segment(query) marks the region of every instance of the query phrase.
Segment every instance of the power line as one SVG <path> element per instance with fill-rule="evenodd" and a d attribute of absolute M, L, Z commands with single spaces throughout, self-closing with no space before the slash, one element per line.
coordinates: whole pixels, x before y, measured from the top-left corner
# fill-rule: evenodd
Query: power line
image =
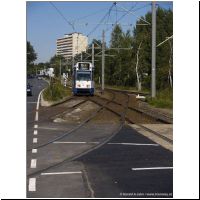
<path fill-rule="evenodd" d="M 112 9 L 113 8 L 109 9 L 107 21 L 103 23 L 105 24 L 103 25 L 108 25 L 108 22 L 110 18 L 110 14 L 111 14 Z M 115 4 L 115 3 L 114 2 L 114 4 Z"/>
<path fill-rule="evenodd" d="M 130 13 L 127 12 L 121 16 L 116 22 L 116 24 L 120 21 L 127 15 Z M 136 4 L 132 6 L 129 10 L 130 11 L 134 11 L 136 10 L 132 10 L 136 7 L 137 3 L 136 1 Z M 105 32 L 106 32 L 112 28 L 111 26 L 110 28 L 106 29 Z"/>
<path fill-rule="evenodd" d="M 131 11 L 130 11 L 127 9 L 121 6 L 117 5 L 119 8 L 123 9 L 131 14 L 135 15 L 137 18 L 147 23 L 147 24 L 151 24 L 150 23 L 142 18 L 139 17 L 134 14 L 136 13 L 134 13 Z"/>
<path fill-rule="evenodd" d="M 86 23 L 75 24 L 81 26 L 95 25 L 112 25 L 112 26 L 120 23 L 90 23 L 84 22 Z M 131 24 L 126 23 L 128 24 L 119 24 L 122 26 L 131 26 L 134 24 L 130 23 Z M 139 25 L 149 25 L 147 24 L 136 24 Z"/>
<path fill-rule="evenodd" d="M 116 23 L 117 25 L 118 13 L 118 12 L 116 4 L 115 3 L 115 8 L 116 14 L 115 12 Z"/>
<path fill-rule="evenodd" d="M 106 13 L 100 21 L 87 35 L 87 37 L 97 30 L 97 29 L 100 25 L 112 25 L 111 27 L 106 29 L 105 32 L 106 32 L 111 28 L 113 27 L 114 23 L 110 23 L 108 24 L 108 22 L 110 18 L 111 12 L 114 10 L 112 10 L 114 6 L 117 8 L 116 4 L 118 3 L 114 2 Z M 152 4 L 148 4 L 142 7 L 136 9 L 137 1 L 128 11 L 127 9 L 123 12 L 125 12 L 121 17 L 117 19 L 116 17 L 115 25 L 116 24 L 121 20 L 127 15 L 131 13 L 129 12 L 134 12 L 150 5 Z M 73 25 L 71 22 L 67 21 L 67 23 L 71 25 L 73 28 L 74 31 L 74 25 L 76 20 L 77 22 L 80 18 L 79 19 L 73 20 Z M 86 18 L 90 16 L 94 15 L 97 13 L 94 13 L 87 15 L 83 17 L 80 19 Z M 66 20 L 64 16 L 62 14 L 60 11 L 59 14 L 61 14 L 62 17 Z M 117 9 L 115 11 L 117 16 Z M 88 25 L 88 23 L 84 24 L 87 25 Z M 53 4 L 52 5 L 56 8 Z M 59 11 L 58 9 L 55 10 Z M 100 9 L 99 13 L 101 11 Z M 128 25 L 127 23 L 126 25 Z M 130 25 L 132 25 L 131 23 Z"/>
<path fill-rule="evenodd" d="M 101 22 L 97 23 L 96 27 L 90 31 L 87 35 L 87 37 L 93 33 L 94 32 L 95 32 L 98 27 L 103 24 L 103 22 L 106 18 L 112 11 L 112 9 L 115 5 L 116 7 L 116 2 L 114 2 L 111 6 L 108 11 L 100 21 Z M 135 4 L 131 6 L 131 8 L 127 11 L 131 11 L 134 12 L 144 8 L 152 4 L 150 4 L 150 3 L 144 6 L 137 8 L 136 9 L 137 1 Z M 123 19 L 126 15 L 131 14 L 126 11 L 124 11 L 125 13 L 115 22 L 117 23 Z M 106 28 L 105 33 L 113 27 L 114 23 L 109 25 L 113 25 L 110 27 Z M 102 36 L 100 35 L 99 35 L 95 37 L 97 37 L 98 38 Z M 87 25 L 89 24 L 88 22 Z M 131 27 L 131 24 L 130 25 Z"/>
<path fill-rule="evenodd" d="M 97 15 L 99 13 L 106 10 L 104 9 L 106 8 L 102 9 L 98 11 L 92 13 L 81 17 L 74 20 L 73 21 L 75 24 L 75 21 L 79 21 L 83 19 L 87 18 L 91 16 Z"/>
<path fill-rule="evenodd" d="M 110 11 L 115 4 L 113 3 L 109 10 L 100 21 L 99 23 L 101 23 L 105 20 L 106 16 L 109 15 Z M 91 29 L 93 30 L 89 32 L 87 36 L 88 36 L 95 31 L 96 31 L 97 27 L 98 29 L 99 24 L 98 25 L 93 28 L 95 29 Z"/>
<path fill-rule="evenodd" d="M 65 21 L 72 27 L 75 32 L 75 30 L 74 25 L 69 21 L 68 21 L 62 13 L 53 3 L 49 1 L 49 2 L 56 10 Z"/>
<path fill-rule="evenodd" d="M 95 32 L 98 27 L 99 27 L 102 22 L 103 24 L 103 22 L 106 18 L 109 14 L 110 16 L 110 13 L 112 9 L 115 4 L 114 2 L 109 9 L 107 13 L 106 11 L 106 13 L 97 25 L 87 34 L 87 36 L 88 38 L 90 34 L 91 35 L 94 31 Z M 84 42 L 79 43 L 81 44 Z"/>
<path fill-rule="evenodd" d="M 142 9 L 151 5 L 151 3 L 149 3 L 145 5 L 134 10 L 134 12 L 135 12 Z"/>

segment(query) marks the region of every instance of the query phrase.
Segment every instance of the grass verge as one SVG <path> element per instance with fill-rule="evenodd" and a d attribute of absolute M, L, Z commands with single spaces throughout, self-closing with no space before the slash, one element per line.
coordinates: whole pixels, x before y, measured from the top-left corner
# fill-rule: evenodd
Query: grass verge
<path fill-rule="evenodd" d="M 150 97 L 147 98 L 147 102 L 151 105 L 158 108 L 167 108 L 172 109 L 173 107 L 173 90 L 168 88 L 166 89 L 165 89 L 157 93 L 157 95 L 155 99 L 153 99 Z"/>
<path fill-rule="evenodd" d="M 146 100 L 146 102 L 150 104 L 152 106 L 158 108 L 165 108 L 172 109 L 173 107 L 173 90 L 171 88 L 167 88 L 161 91 L 157 92 L 157 95 L 155 99 L 150 98 L 152 97 L 147 97 Z M 123 86 L 109 85 L 105 85 L 105 87 L 113 89 L 125 90 L 134 92 L 133 91 L 137 92 L 137 88 L 135 87 Z M 140 92 L 146 94 L 150 94 L 150 91 L 146 89 L 144 89 Z M 97 84 L 96 83 L 96 87 L 101 87 L 101 85 Z"/>
<path fill-rule="evenodd" d="M 137 88 L 135 87 L 127 86 L 123 86 L 111 85 L 107 85 L 106 83 L 105 87 L 108 88 L 112 89 L 125 90 L 132 92 L 137 92 Z M 144 89 L 140 92 L 143 93 L 149 94 L 150 93 L 149 90 L 145 89 Z M 95 86 L 97 87 L 101 87 L 101 85 L 96 83 Z"/>
<path fill-rule="evenodd" d="M 61 85 L 60 81 L 51 82 L 53 81 L 51 81 L 48 87 L 44 90 L 43 95 L 44 100 L 49 101 L 57 101 L 63 99 L 64 97 L 71 96 L 71 89 L 70 89 L 66 87 L 66 88 L 62 85 Z"/>

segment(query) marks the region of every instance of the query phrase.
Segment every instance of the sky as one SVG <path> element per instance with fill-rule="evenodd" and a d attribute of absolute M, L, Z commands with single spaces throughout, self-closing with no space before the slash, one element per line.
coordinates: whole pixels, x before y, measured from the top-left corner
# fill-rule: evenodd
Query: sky
<path fill-rule="evenodd" d="M 50 58 L 56 54 L 56 39 L 60 38 L 64 36 L 64 34 L 75 32 L 79 32 L 85 35 L 89 35 L 89 44 L 93 38 L 97 39 L 101 39 L 102 31 L 103 29 L 106 30 L 105 35 L 106 39 L 106 43 L 109 43 L 112 29 L 112 25 L 123 16 L 123 15 L 128 12 L 124 11 L 131 9 L 134 14 L 130 13 L 124 16 L 118 23 L 120 23 L 124 32 L 129 29 L 132 31 L 136 21 L 140 17 L 145 15 L 149 11 L 151 11 L 151 1 L 145 2 L 117 2 L 117 6 L 114 5 L 111 10 L 110 7 L 115 3 L 111 1 L 97 2 L 52 2 L 52 4 L 49 2 L 31 2 L 27 1 L 26 5 L 27 19 L 27 39 L 33 46 L 37 54 L 37 59 L 34 63 L 45 62 L 50 61 Z M 172 2 L 157 2 L 157 6 L 167 9 L 172 9 Z M 106 15 L 101 24 L 101 19 Z M 110 9 L 110 15 L 105 14 L 109 12 L 109 8 Z M 74 29 L 70 24 L 74 23 Z M 94 28 L 98 25 L 96 24 L 100 24 L 95 30 Z"/>

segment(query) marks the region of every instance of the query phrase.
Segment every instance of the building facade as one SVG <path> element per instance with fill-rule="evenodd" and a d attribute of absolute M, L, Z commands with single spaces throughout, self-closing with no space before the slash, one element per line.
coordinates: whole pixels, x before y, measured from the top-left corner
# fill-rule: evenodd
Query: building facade
<path fill-rule="evenodd" d="M 56 54 L 58 55 L 62 55 L 64 58 L 68 59 L 74 57 L 76 55 L 86 51 L 88 44 L 88 37 L 83 35 L 83 34 L 75 32 L 76 33 L 65 34 L 63 38 L 61 38 L 57 39 L 57 50 Z"/>

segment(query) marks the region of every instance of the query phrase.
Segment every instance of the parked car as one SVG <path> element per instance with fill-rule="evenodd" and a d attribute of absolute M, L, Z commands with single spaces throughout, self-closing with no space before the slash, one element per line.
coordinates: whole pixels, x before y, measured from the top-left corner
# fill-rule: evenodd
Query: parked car
<path fill-rule="evenodd" d="M 33 95 L 32 90 L 32 86 L 29 84 L 27 84 L 27 96 L 32 96 Z"/>

